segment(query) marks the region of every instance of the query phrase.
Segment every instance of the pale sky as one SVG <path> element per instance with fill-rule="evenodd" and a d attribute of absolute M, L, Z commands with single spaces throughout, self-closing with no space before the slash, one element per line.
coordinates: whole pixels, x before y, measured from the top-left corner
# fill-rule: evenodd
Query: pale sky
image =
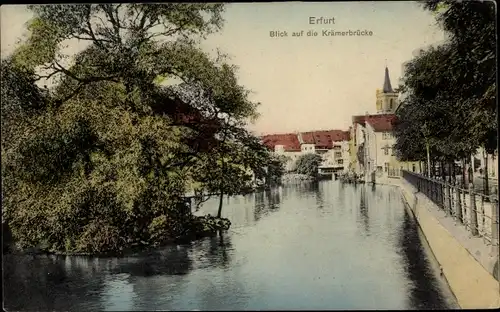
<path fill-rule="evenodd" d="M 329 129 L 347 129 L 351 123 L 351 116 L 375 111 L 375 89 L 383 87 L 384 67 L 388 66 L 393 87 L 397 87 L 402 71 L 402 64 L 412 59 L 414 51 L 444 40 L 444 34 L 436 24 L 434 16 L 423 10 L 416 2 L 352 2 L 312 3 L 308 2 L 266 3 L 241 3 L 227 4 L 224 16 L 226 22 L 222 31 L 208 38 L 201 46 L 208 51 L 218 48 L 231 56 L 231 63 L 237 65 L 240 84 L 253 91 L 251 99 L 262 103 L 259 109 L 261 116 L 251 128 L 258 134 Z M 2 58 L 13 51 L 18 40 L 26 31 L 25 25 L 32 14 L 22 5 L 2 5 L 1 10 L 1 48 Z M 373 36 L 340 36 L 328 37 L 322 36 L 322 30 L 348 31 L 363 30 L 372 31 Z M 335 18 L 335 25 L 309 25 L 309 17 Z M 288 37 L 272 38 L 269 33 L 274 30 L 287 31 Z M 318 31 L 318 37 L 309 37 L 305 35 L 310 30 Z M 304 37 L 292 37 L 290 33 L 304 31 Z"/>

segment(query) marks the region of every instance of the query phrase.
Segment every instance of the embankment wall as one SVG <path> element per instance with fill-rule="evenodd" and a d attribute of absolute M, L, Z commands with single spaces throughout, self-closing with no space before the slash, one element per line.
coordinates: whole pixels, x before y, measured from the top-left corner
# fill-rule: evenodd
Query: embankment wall
<path fill-rule="evenodd" d="M 500 308 L 500 291 L 498 279 L 498 248 L 495 250 L 483 242 L 482 238 L 472 237 L 466 229 L 455 221 L 422 194 L 403 179 L 398 179 L 398 185 L 401 191 L 403 200 L 417 221 L 424 234 L 433 253 L 440 266 L 444 276 L 462 309 L 493 308 Z"/>

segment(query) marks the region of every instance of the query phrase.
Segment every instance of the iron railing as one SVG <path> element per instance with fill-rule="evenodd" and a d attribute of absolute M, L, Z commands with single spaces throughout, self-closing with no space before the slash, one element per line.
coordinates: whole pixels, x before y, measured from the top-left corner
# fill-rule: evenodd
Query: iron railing
<path fill-rule="evenodd" d="M 471 184 L 467 189 L 441 180 L 432 179 L 425 176 L 404 170 L 402 170 L 404 179 L 430 200 L 436 205 L 459 223 L 465 226 L 472 235 L 482 237 L 486 244 L 497 248 L 499 243 L 498 196 L 486 195 L 474 191 Z"/>
<path fill-rule="evenodd" d="M 399 169 L 393 168 L 389 168 L 388 171 L 388 177 L 393 178 L 400 178 L 402 174 L 402 171 Z"/>

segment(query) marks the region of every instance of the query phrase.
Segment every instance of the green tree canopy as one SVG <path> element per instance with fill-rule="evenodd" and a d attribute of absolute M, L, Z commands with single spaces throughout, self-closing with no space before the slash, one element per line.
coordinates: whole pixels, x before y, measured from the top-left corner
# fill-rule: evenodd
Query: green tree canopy
<path fill-rule="evenodd" d="M 307 153 L 309 154 L 302 155 L 297 161 L 296 169 L 297 173 L 302 174 L 304 174 L 313 177 L 317 177 L 318 175 L 318 169 L 322 161 L 322 157 L 317 154 L 313 153 Z"/>
<path fill-rule="evenodd" d="M 211 170 L 218 164 L 209 155 L 228 149 L 232 154 L 226 159 L 228 168 L 234 169 L 233 184 L 223 186 L 227 194 L 238 193 L 249 178 L 242 174 L 244 165 L 256 169 L 265 155 L 257 139 L 245 132 L 245 125 L 257 116 L 257 104 L 248 99 L 249 91 L 237 83 L 236 67 L 227 63 L 224 56 L 211 57 L 199 48 L 198 40 L 222 27 L 223 4 L 76 4 L 62 5 L 29 6 L 35 15 L 29 25 L 30 37 L 7 61 L 2 61 L 2 162 L 4 190 L 9 190 L 3 198 L 4 214 L 20 247 L 42 245 L 51 250 L 71 252 L 92 252 L 121 249 L 132 245 L 163 241 L 186 234 L 186 218 L 181 215 L 184 193 L 193 181 L 210 176 L 210 183 L 221 186 L 228 177 Z M 74 56 L 64 55 L 61 47 L 72 39 L 85 41 L 90 44 Z M 51 79 L 55 83 L 50 89 L 37 87 L 33 82 L 42 78 Z M 4 140 L 4 119 L 10 136 Z"/>
<path fill-rule="evenodd" d="M 494 61 L 496 56 L 495 37 L 495 21 L 494 2 L 479 2 L 433 1 L 423 2 L 424 9 L 436 12 L 436 19 L 448 35 L 448 41 L 440 46 L 427 49 L 408 63 L 405 68 L 401 90 L 406 96 L 397 112 L 398 118 L 395 124 L 397 142 L 396 147 L 399 157 L 404 160 L 422 160 L 425 156 L 425 145 L 429 144 L 432 157 L 436 159 L 451 160 L 466 158 L 480 147 L 485 147 L 490 152 L 496 149 L 497 133 L 496 107 L 494 94 L 496 89 Z"/>

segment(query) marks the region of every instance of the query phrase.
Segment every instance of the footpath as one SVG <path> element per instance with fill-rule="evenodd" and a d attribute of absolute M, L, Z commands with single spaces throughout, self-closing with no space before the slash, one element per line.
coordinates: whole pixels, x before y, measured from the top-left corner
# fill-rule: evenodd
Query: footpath
<path fill-rule="evenodd" d="M 500 308 L 500 290 L 498 278 L 498 249 L 487 245 L 482 238 L 473 237 L 465 227 L 457 222 L 402 178 L 398 179 L 387 178 L 376 183 L 395 186 L 400 189 L 403 201 L 419 224 L 436 259 L 440 265 L 444 276 L 462 309 Z"/>

